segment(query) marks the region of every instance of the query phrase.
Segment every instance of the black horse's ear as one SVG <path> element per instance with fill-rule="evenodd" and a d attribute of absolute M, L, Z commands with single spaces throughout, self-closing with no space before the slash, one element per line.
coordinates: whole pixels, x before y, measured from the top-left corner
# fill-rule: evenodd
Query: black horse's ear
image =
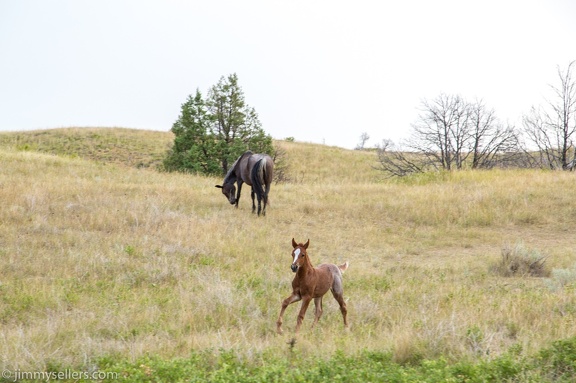
<path fill-rule="evenodd" d="M 293 248 L 296 248 L 298 245 L 295 241 L 293 237 L 292 240 L 292 244 Z"/>
<path fill-rule="evenodd" d="M 306 249 L 308 248 L 309 244 L 309 238 L 308 240 L 304 245 L 303 247 Z"/>
<path fill-rule="evenodd" d="M 223 186 L 221 185 L 215 185 L 216 188 L 223 188 Z"/>

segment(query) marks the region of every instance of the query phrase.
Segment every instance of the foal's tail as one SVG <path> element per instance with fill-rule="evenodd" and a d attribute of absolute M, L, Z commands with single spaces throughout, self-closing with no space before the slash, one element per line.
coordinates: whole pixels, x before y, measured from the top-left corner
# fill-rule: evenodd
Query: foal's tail
<path fill-rule="evenodd" d="M 266 174 L 265 175 L 266 169 L 266 158 L 262 158 L 258 160 L 252 169 L 251 177 L 254 190 L 259 198 L 263 198 L 265 205 L 268 201 L 268 196 L 265 190 Z"/>
<path fill-rule="evenodd" d="M 338 267 L 343 274 L 346 270 L 347 270 L 349 266 L 349 262 L 347 260 L 344 264 L 340 265 L 338 265 Z"/>

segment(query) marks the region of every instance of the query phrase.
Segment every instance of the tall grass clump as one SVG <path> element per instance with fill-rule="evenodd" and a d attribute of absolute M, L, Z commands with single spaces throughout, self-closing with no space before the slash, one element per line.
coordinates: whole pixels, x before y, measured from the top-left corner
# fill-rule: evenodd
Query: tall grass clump
<path fill-rule="evenodd" d="M 528 249 L 521 243 L 519 243 L 514 246 L 507 245 L 502 249 L 500 262 L 494 264 L 491 268 L 492 272 L 505 277 L 516 276 L 546 277 L 549 276 L 550 272 L 546 265 L 546 257 L 541 254 L 538 250 L 532 249 Z"/>

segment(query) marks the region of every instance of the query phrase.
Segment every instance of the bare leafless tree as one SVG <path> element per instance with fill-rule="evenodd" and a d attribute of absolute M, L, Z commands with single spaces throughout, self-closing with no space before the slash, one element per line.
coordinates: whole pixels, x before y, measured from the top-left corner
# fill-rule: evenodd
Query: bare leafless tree
<path fill-rule="evenodd" d="M 510 161 L 512 157 L 517 158 L 517 154 L 521 147 L 518 135 L 514 127 L 508 126 L 504 126 L 498 119 L 494 110 L 487 108 L 483 101 L 479 100 L 469 105 L 470 120 L 471 148 L 470 152 L 472 156 L 471 164 L 471 168 L 476 169 L 481 169 L 492 168 L 497 165 Z"/>
<path fill-rule="evenodd" d="M 360 143 L 356 146 L 355 150 L 364 150 L 367 142 L 370 138 L 370 137 L 367 132 L 363 132 L 360 137 Z"/>
<path fill-rule="evenodd" d="M 576 133 L 576 80 L 573 76 L 573 70 L 576 65 L 576 61 L 572 61 L 564 72 L 560 67 L 557 67 L 559 86 L 550 85 L 554 96 L 551 100 L 546 100 L 546 107 L 532 107 L 529 113 L 523 117 L 524 133 L 539 152 L 542 167 L 553 169 L 562 169 L 566 170 L 573 169 L 576 162 L 573 140 Z"/>
<path fill-rule="evenodd" d="M 412 124 L 412 134 L 406 145 L 411 150 L 422 153 L 432 162 L 438 163 L 440 168 L 447 170 L 461 167 L 465 158 L 462 150 L 466 143 L 465 125 L 468 119 L 468 109 L 464 100 L 459 96 L 442 94 L 432 101 L 422 100 L 418 121 Z"/>
<path fill-rule="evenodd" d="M 514 128 L 500 123 L 494 110 L 486 107 L 483 101 L 468 102 L 460 96 L 443 94 L 432 100 L 423 100 L 418 119 L 412 126 L 411 136 L 398 147 L 386 140 L 378 147 L 379 168 L 394 176 L 402 176 L 412 173 L 441 169 L 446 170 L 456 170 L 465 168 L 490 168 L 500 165 L 508 166 L 519 161 L 517 154 L 521 151 L 519 138 Z"/>

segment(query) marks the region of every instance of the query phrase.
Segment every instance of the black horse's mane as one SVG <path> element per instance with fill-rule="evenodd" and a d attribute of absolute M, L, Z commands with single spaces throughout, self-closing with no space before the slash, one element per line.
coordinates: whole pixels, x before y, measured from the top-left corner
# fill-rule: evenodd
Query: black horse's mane
<path fill-rule="evenodd" d="M 229 169 L 223 181 L 224 184 L 231 182 L 235 182 L 235 180 L 231 180 L 233 174 L 235 173 L 236 167 L 239 162 L 243 157 L 247 155 L 251 155 L 253 153 L 250 151 L 246 151 L 237 159 Z M 236 177 L 236 175 L 233 176 Z"/>

